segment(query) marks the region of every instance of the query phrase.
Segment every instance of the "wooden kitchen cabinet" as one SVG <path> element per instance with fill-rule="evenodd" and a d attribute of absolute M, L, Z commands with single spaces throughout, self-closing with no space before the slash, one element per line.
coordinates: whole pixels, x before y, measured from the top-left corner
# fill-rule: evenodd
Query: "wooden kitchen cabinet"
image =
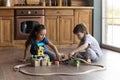
<path fill-rule="evenodd" d="M 14 31 L 16 31 L 14 26 L 16 23 L 16 19 L 14 24 L 14 21 L 16 13 L 15 10 L 18 9 L 22 9 L 20 10 L 27 9 L 42 9 L 44 10 L 44 14 L 45 24 L 47 31 L 46 37 L 52 42 L 55 44 L 60 45 L 69 45 L 74 44 L 76 45 L 79 41 L 75 35 L 73 33 L 73 28 L 78 24 L 83 23 L 88 26 L 87 27 L 88 32 L 91 34 L 93 33 L 92 30 L 92 11 L 94 8 L 93 6 L 94 0 L 55 0 L 58 2 L 54 2 L 54 0 L 52 0 L 52 2 L 48 0 L 45 0 L 46 6 L 45 4 L 40 6 L 34 6 L 30 5 L 28 6 L 24 6 L 18 7 L 21 5 L 23 4 L 20 4 L 25 2 L 22 0 L 15 0 L 11 1 L 11 7 L 7 7 L 3 6 L 0 7 L 0 46 L 5 46 L 9 47 L 10 46 L 14 46 L 23 47 L 25 42 L 25 40 L 15 40 L 14 38 L 15 34 Z M 2 5 L 2 3 L 0 0 L 0 5 Z M 15 4 L 16 6 L 14 6 Z M 20 5 L 18 6 L 16 5 Z M 34 3 L 34 0 L 33 1 Z"/>
<path fill-rule="evenodd" d="M 60 38 L 59 41 L 60 39 L 59 43 L 62 44 L 72 44 L 73 42 L 73 33 L 74 21 L 74 17 L 72 16 L 60 16 L 60 25 L 59 30 L 60 28 L 59 33 L 60 31 L 59 35 L 60 33 Z"/>
<path fill-rule="evenodd" d="M 12 14 L 11 13 L 9 14 L 9 9 L 8 11 L 6 10 L 2 10 L 2 13 L 6 12 L 5 13 L 4 15 L 0 15 L 0 46 L 13 46 L 13 35 L 14 37 L 13 30 L 13 24 L 14 18 L 12 16 L 8 16 Z M 7 11 L 8 14 L 6 15 L 5 15 Z M 14 13 L 14 12 L 13 11 L 13 13 Z"/>
<path fill-rule="evenodd" d="M 66 44 L 72 44 L 73 42 L 73 35 L 72 31 L 74 24 L 73 10 L 46 10 L 46 14 L 45 12 L 46 16 L 45 15 L 46 19 L 45 17 L 45 23 L 47 30 L 47 37 L 55 44 L 61 45 Z M 69 14 L 66 14 L 67 13 Z"/>
<path fill-rule="evenodd" d="M 92 36 L 92 10 L 90 9 L 91 10 L 87 9 L 89 10 L 85 9 L 83 10 L 75 10 L 75 25 L 82 23 L 83 23 L 87 26 L 87 30 Z M 78 40 L 75 35 L 74 42 L 75 43 L 79 42 L 78 41 Z"/>
<path fill-rule="evenodd" d="M 59 32 L 58 34 L 59 27 L 58 29 L 59 23 L 59 18 L 56 16 L 47 16 L 45 17 L 45 21 L 47 32 L 47 34 L 46 35 L 49 40 L 55 44 L 57 44 L 59 40 L 59 34 L 58 36 Z"/>

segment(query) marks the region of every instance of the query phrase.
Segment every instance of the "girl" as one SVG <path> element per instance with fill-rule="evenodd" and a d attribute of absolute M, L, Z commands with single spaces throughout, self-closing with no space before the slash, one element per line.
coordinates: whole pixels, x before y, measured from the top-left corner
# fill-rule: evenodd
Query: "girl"
<path fill-rule="evenodd" d="M 70 53 L 69 56 L 70 57 L 74 56 L 75 54 L 76 56 L 76 57 L 84 59 L 91 63 L 91 61 L 97 61 L 99 58 L 100 56 L 101 58 L 102 52 L 96 39 L 89 34 L 88 33 L 86 29 L 86 26 L 83 24 L 80 24 L 76 25 L 76 26 L 73 31 L 73 33 L 77 35 L 77 36 L 80 41 L 80 42 L 77 48 Z"/>
<path fill-rule="evenodd" d="M 39 24 L 35 25 L 35 26 L 32 31 L 25 44 L 25 48 L 23 61 L 26 61 L 26 56 L 28 53 L 29 50 L 32 55 L 37 55 L 39 46 L 42 46 L 44 49 L 44 53 L 48 55 L 50 57 L 50 61 L 51 60 L 59 59 L 60 55 L 60 52 L 59 54 L 58 50 L 55 45 L 51 42 L 45 37 L 46 33 L 46 29 L 44 25 L 40 24 Z M 47 49 L 46 45 L 47 45 L 55 51 L 53 52 Z"/>

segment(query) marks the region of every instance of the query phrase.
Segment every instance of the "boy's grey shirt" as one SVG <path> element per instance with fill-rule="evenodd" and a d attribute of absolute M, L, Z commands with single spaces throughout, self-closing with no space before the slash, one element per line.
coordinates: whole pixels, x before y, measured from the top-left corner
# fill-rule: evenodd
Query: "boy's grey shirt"
<path fill-rule="evenodd" d="M 85 43 L 88 43 L 89 45 L 88 49 L 89 48 L 90 48 L 94 51 L 96 52 L 96 53 L 99 57 L 103 54 L 101 49 L 99 45 L 97 40 L 92 36 L 90 34 L 86 34 L 88 35 L 85 35 Z"/>

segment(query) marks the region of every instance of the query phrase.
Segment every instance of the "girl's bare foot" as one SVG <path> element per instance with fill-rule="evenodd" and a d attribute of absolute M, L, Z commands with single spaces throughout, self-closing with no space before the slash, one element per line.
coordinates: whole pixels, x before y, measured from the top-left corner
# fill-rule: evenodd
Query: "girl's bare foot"
<path fill-rule="evenodd" d="M 21 59 L 18 61 L 22 62 L 26 62 L 26 59 Z"/>

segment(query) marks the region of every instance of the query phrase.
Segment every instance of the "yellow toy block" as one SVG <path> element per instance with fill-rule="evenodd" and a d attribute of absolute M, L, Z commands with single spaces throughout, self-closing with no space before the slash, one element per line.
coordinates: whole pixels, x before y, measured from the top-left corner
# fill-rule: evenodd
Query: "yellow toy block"
<path fill-rule="evenodd" d="M 41 45 L 38 50 L 38 56 L 44 56 L 44 49 Z"/>

